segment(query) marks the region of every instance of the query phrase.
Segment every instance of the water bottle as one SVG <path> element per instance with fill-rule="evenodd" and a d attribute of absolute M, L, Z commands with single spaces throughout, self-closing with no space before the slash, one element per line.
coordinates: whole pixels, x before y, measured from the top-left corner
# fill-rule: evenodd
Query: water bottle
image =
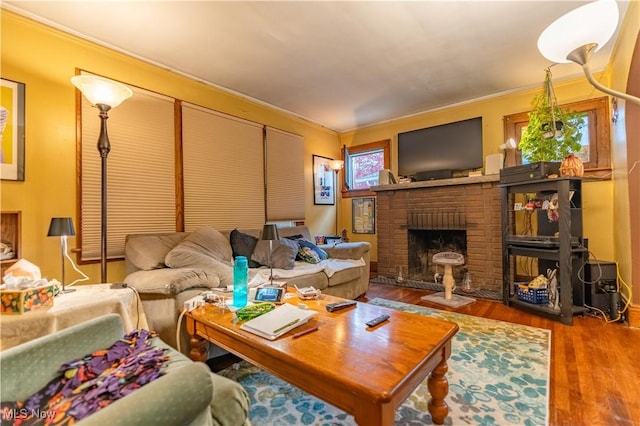
<path fill-rule="evenodd" d="M 248 281 L 248 259 L 244 256 L 237 256 L 234 263 L 233 286 L 233 307 L 237 308 L 241 308 L 247 305 Z"/>

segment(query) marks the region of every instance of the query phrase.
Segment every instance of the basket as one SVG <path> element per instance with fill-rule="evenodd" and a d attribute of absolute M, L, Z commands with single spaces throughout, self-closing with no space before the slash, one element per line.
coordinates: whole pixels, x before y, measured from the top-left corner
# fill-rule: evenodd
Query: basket
<path fill-rule="evenodd" d="M 520 300 L 530 303 L 535 304 L 547 304 L 549 299 L 548 288 L 528 288 L 527 283 L 515 283 L 514 286 L 516 297 Z"/>

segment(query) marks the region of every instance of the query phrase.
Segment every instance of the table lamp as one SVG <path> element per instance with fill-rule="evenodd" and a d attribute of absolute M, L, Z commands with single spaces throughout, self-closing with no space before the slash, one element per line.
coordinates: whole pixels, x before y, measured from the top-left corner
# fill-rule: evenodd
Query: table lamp
<path fill-rule="evenodd" d="M 279 237 L 277 227 L 275 224 L 265 224 L 262 231 L 261 240 L 269 241 L 269 254 L 270 276 L 270 285 L 273 285 L 273 272 L 272 251 L 272 247 L 273 241 L 278 241 Z"/>
<path fill-rule="evenodd" d="M 61 252 L 62 274 L 61 280 L 63 293 L 67 293 L 75 291 L 75 289 L 65 289 L 65 257 L 68 257 L 67 250 L 67 236 L 75 236 L 75 232 L 73 224 L 72 218 L 68 217 L 53 217 L 51 220 L 47 236 L 52 237 L 60 237 L 61 245 Z"/>

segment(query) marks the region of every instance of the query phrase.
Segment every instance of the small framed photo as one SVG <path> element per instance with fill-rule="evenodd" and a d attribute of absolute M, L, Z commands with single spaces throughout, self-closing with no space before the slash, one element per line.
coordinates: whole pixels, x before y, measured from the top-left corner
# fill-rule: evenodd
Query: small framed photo
<path fill-rule="evenodd" d="M 364 234 L 375 234 L 375 197 L 365 197 L 363 198 L 356 198 L 352 199 L 352 231 L 355 235 L 357 233 Z"/>
<path fill-rule="evenodd" d="M 329 166 L 331 158 L 313 155 L 313 175 L 314 205 L 335 205 L 335 173 Z"/>
<path fill-rule="evenodd" d="M 0 176 L 2 180 L 25 181 L 25 84 L 1 78 L 0 93 Z"/>

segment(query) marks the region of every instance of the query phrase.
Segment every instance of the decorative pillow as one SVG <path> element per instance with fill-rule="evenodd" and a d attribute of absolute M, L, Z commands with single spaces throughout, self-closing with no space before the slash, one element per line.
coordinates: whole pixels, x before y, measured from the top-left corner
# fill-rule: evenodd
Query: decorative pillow
<path fill-rule="evenodd" d="M 284 269 L 289 270 L 295 268 L 295 261 L 299 246 L 297 242 L 285 238 L 281 238 L 277 241 L 273 241 L 273 250 L 271 257 L 273 264 L 273 268 Z M 264 240 L 260 240 L 256 245 L 251 259 L 263 266 L 270 266 L 269 261 L 269 256 L 270 250 L 269 245 L 269 241 Z"/>
<path fill-rule="evenodd" d="M 248 266 L 251 268 L 256 268 L 260 266 L 260 264 L 252 260 L 251 257 L 258 242 L 258 238 L 234 229 L 230 234 L 230 242 L 232 250 L 233 258 L 240 256 L 245 256 L 248 260 Z"/>
<path fill-rule="evenodd" d="M 297 258 L 303 261 L 308 263 L 315 264 L 319 263 L 321 260 L 318 255 L 312 248 L 306 247 L 300 245 L 298 251 Z"/>
<path fill-rule="evenodd" d="M 319 260 L 324 260 L 329 258 L 328 254 L 322 249 L 309 240 L 302 238 L 301 238 L 297 240 L 297 241 L 300 247 L 305 247 L 310 249 L 317 254 Z"/>

